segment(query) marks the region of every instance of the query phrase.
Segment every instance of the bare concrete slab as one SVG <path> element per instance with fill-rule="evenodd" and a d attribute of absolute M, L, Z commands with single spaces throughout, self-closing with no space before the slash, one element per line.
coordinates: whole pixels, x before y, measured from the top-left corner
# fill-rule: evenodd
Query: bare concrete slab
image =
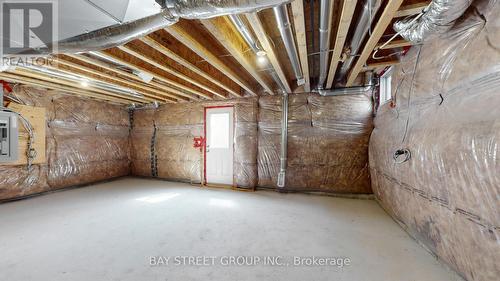
<path fill-rule="evenodd" d="M 0 280 L 7 280 L 177 280 L 267 280 L 430 281 L 462 280 L 459 276 L 444 267 L 405 233 L 374 201 L 336 198 L 295 194 L 281 194 L 263 191 L 254 193 L 215 189 L 203 189 L 186 184 L 142 179 L 127 178 L 112 182 L 61 192 L 26 200 L 0 205 Z"/>

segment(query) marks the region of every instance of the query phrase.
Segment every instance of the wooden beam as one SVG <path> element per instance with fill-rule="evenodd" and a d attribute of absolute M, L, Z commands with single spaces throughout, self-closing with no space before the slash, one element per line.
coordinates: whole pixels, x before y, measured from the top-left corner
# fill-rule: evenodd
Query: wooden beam
<path fill-rule="evenodd" d="M 226 65 L 216 56 L 205 47 L 201 44 L 187 31 L 178 25 L 173 25 L 164 29 L 176 39 L 188 47 L 199 56 L 205 60 L 244 89 L 253 95 L 257 95 L 257 91 L 251 86 L 241 79 L 237 73 L 232 70 Z M 237 97 L 242 97 L 238 93 Z"/>
<path fill-rule="evenodd" d="M 103 95 L 91 92 L 92 91 L 85 91 L 77 88 L 69 87 L 58 84 L 31 78 L 5 72 L 0 72 L 0 78 L 6 81 L 28 85 L 36 86 L 65 92 L 81 96 L 84 96 L 117 103 L 124 104 L 131 104 L 131 101 L 119 98 L 115 98 L 107 95 Z"/>
<path fill-rule="evenodd" d="M 145 68 L 129 62 L 112 53 L 105 51 L 98 51 L 99 55 L 110 58 L 115 61 L 119 62 L 119 63 L 132 69 L 138 70 L 152 76 L 159 81 L 161 81 L 168 85 L 160 84 L 164 88 L 171 92 L 195 101 L 200 100 L 196 97 L 192 95 L 197 93 L 190 92 L 191 88 L 189 88 L 184 85 L 170 79 L 164 77 Z M 183 91 L 167 86 L 172 85 L 185 91 Z"/>
<path fill-rule="evenodd" d="M 331 62 L 327 80 L 326 87 L 328 89 L 332 88 L 338 65 L 340 61 L 348 33 L 358 0 L 344 0 L 341 13 L 338 29 L 336 35 L 335 42 L 332 54 Z"/>
<path fill-rule="evenodd" d="M 249 47 L 232 25 L 231 21 L 226 17 L 218 17 L 200 21 L 203 25 L 233 57 L 264 89 L 264 91 L 270 94 L 274 94 L 272 87 L 265 77 L 262 76 L 263 72 L 259 73 L 256 61 L 257 60 L 256 56 L 252 51 L 248 51 Z"/>
<path fill-rule="evenodd" d="M 292 93 L 292 91 L 285 74 L 276 54 L 276 51 L 269 41 L 267 34 L 259 17 L 257 13 L 249 13 L 245 15 L 247 19 L 251 25 L 264 50 L 266 51 L 268 59 L 276 72 L 279 78 L 285 87 L 285 88 L 288 93 Z"/>
<path fill-rule="evenodd" d="M 188 82 L 206 91 L 216 95 L 221 94 L 214 90 L 192 78 L 179 72 L 178 72 L 167 66 L 158 62 L 151 57 L 138 51 L 137 51 L 126 45 L 118 46 L 118 49 L 122 50 L 130 55 L 134 56 L 149 64 L 150 64 L 159 69 Z M 207 99 L 212 99 L 213 97 L 206 93 L 202 92 L 190 87 L 184 86 L 186 88 L 182 88 L 185 90 L 203 97 Z"/>
<path fill-rule="evenodd" d="M 296 37 L 299 55 L 301 65 L 305 81 L 304 88 L 304 92 L 310 92 L 310 79 L 308 61 L 307 43 L 304 12 L 303 0 L 294 0 L 291 4 Z"/>
<path fill-rule="evenodd" d="M 79 83 L 63 79 L 43 73 L 39 73 L 25 68 L 17 68 L 9 73 L 19 74 L 26 77 L 34 78 L 40 80 L 58 84 L 67 86 L 75 88 L 83 88 Z M 92 92 L 101 94 L 132 101 L 132 102 L 147 103 L 154 101 L 144 97 L 138 97 L 120 94 L 90 85 L 84 89 Z"/>
<path fill-rule="evenodd" d="M 120 69 L 112 66 L 106 63 L 96 59 L 91 58 L 86 56 L 73 54 L 66 54 L 64 55 L 78 60 L 98 67 L 120 75 L 140 83 L 144 83 L 142 79 L 136 75 Z M 160 91 L 163 95 L 171 97 L 177 100 L 189 101 L 189 98 L 187 98 L 183 95 L 180 95 L 176 93 L 178 90 L 172 88 L 166 87 L 162 84 L 157 83 L 153 81 L 147 84 L 156 88 L 154 89 L 160 89 Z M 101 53 L 102 56 L 106 56 L 107 54 Z M 173 89 L 173 91 L 170 90 Z"/>
<path fill-rule="evenodd" d="M 211 81 L 216 85 L 224 89 L 233 95 L 238 96 L 240 95 L 238 89 L 225 84 L 220 81 L 216 80 L 211 76 L 184 58 L 180 56 L 171 50 L 166 46 L 158 42 L 149 36 L 147 36 L 139 40 L 148 45 L 183 66 L 206 79 Z M 217 95 L 223 98 L 227 98 L 227 97 L 219 93 Z"/>
<path fill-rule="evenodd" d="M 156 101 L 165 102 L 177 102 L 177 97 L 170 94 L 166 94 L 158 89 L 146 86 L 141 83 L 134 82 L 115 76 L 106 73 L 101 71 L 72 62 L 61 57 L 56 58 L 57 66 L 59 65 L 67 67 L 68 69 L 52 66 L 48 66 L 60 71 L 70 73 L 75 73 L 76 70 L 80 71 L 79 75 L 86 77 L 90 79 L 98 79 L 94 77 L 97 76 L 101 78 L 100 81 L 107 83 L 111 83 L 118 86 L 123 87 L 127 87 L 139 91 L 139 93 L 145 96 L 152 98 Z M 89 73 L 93 75 L 83 74 L 81 72 Z"/>
<path fill-rule="evenodd" d="M 355 80 L 360 72 L 382 36 L 394 17 L 394 16 L 404 0 L 389 0 L 373 31 L 356 63 L 349 73 L 347 82 L 346 87 L 352 86 Z"/>
<path fill-rule="evenodd" d="M 403 39 L 395 39 L 388 44 L 382 48 L 380 48 L 380 47 L 387 42 L 379 42 L 376 46 L 376 48 L 379 48 L 382 49 L 380 50 L 389 49 L 404 47 L 411 46 L 414 44 L 411 42 L 407 41 Z"/>
<path fill-rule="evenodd" d="M 387 61 L 370 63 L 362 69 L 364 70 L 362 71 L 369 71 L 374 70 L 378 68 L 384 68 L 388 66 L 392 66 L 400 63 L 400 61 L 398 60 L 390 60 L 392 61 Z"/>
<path fill-rule="evenodd" d="M 412 4 L 401 6 L 399 10 L 397 12 L 394 17 L 403 17 L 418 14 L 424 10 L 431 2 L 432 1 L 423 1 L 423 2 Z"/>

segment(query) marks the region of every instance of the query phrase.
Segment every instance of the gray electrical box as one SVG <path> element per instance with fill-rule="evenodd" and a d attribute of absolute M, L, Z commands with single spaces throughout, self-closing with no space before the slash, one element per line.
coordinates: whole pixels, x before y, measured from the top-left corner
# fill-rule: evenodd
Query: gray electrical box
<path fill-rule="evenodd" d="M 19 132 L 18 119 L 17 114 L 9 112 L 0 111 L 0 162 L 13 162 L 18 160 L 18 146 L 19 142 L 18 140 Z"/>

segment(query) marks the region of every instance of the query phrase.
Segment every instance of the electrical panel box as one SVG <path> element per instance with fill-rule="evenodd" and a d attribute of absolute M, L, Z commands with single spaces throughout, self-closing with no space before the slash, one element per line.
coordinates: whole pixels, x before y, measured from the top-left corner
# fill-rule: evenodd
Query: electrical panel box
<path fill-rule="evenodd" d="M 0 162 L 12 162 L 18 160 L 18 152 L 19 134 L 18 119 L 17 114 L 9 112 L 0 111 Z"/>

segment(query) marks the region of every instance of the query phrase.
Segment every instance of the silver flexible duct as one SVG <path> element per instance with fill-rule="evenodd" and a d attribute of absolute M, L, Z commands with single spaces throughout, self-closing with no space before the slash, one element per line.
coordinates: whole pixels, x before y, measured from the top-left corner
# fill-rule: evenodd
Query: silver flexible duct
<path fill-rule="evenodd" d="M 56 48 L 38 48 L 29 52 L 36 51 L 40 55 L 52 54 L 54 49 L 56 53 L 74 53 L 96 51 L 114 47 L 125 44 L 135 39 L 143 37 L 148 34 L 176 23 L 180 18 L 193 19 L 202 19 L 232 14 L 255 12 L 256 11 L 280 5 L 290 0 L 169 0 L 165 1 L 165 7 L 161 13 L 127 23 L 115 25 L 63 40 L 51 45 Z"/>
<path fill-rule="evenodd" d="M 287 157 L 287 152 L 288 130 L 288 95 L 286 92 L 282 97 L 282 114 L 281 137 L 280 161 L 280 171 L 278 175 L 278 179 L 277 186 L 280 188 L 284 188 L 286 184 Z"/>
<path fill-rule="evenodd" d="M 55 77 L 77 83 L 81 83 L 83 81 L 87 81 L 87 79 L 81 77 L 76 75 L 72 75 L 64 72 L 58 71 L 36 66 L 28 66 L 24 67 L 21 67 L 35 72 L 46 74 L 50 76 Z M 145 97 L 143 95 L 136 92 L 130 89 L 99 81 L 93 80 L 88 80 L 91 85 L 101 89 L 117 93 L 122 95 L 139 98 Z"/>
<path fill-rule="evenodd" d="M 381 5 L 381 0 L 365 0 L 363 4 L 361 16 L 358 19 L 356 23 L 356 28 L 352 37 L 350 41 L 349 48 L 349 56 L 342 65 L 339 72 L 338 76 L 337 81 L 341 82 L 345 81 L 348 73 L 353 63 L 356 58 L 364 40 L 370 29 L 373 19 L 375 15 L 378 11 Z"/>
<path fill-rule="evenodd" d="M 229 17 L 232 22 L 239 32 L 245 41 L 251 48 L 254 53 L 259 54 L 265 54 L 265 52 L 262 48 L 258 43 L 258 42 L 242 20 L 238 15 L 230 15 Z"/>
<path fill-rule="evenodd" d="M 393 26 L 394 30 L 400 34 L 405 39 L 414 43 L 421 43 L 431 35 L 434 34 L 439 34 L 445 32 L 451 28 L 456 20 L 462 15 L 474 0 L 433 0 L 426 9 L 422 17 L 418 21 L 414 22 L 409 18 L 395 22 Z"/>
<path fill-rule="evenodd" d="M 67 53 L 72 54 L 76 53 L 103 50 L 125 44 L 135 39 L 143 37 L 148 34 L 177 22 L 178 18 L 173 17 L 168 10 L 163 10 L 161 13 L 137 20 L 129 23 L 114 25 L 63 40 L 53 44 L 47 48 L 38 48 L 34 50 L 41 55 L 51 54 L 53 49 L 55 53 Z"/>
<path fill-rule="evenodd" d="M 246 13 L 251 13 L 277 6 L 290 2 L 292 0 L 166 0 L 165 2 L 166 6 L 174 16 L 187 19 L 204 19 L 226 15 Z"/>
<path fill-rule="evenodd" d="M 330 41 L 331 29 L 332 17 L 331 13 L 333 4 L 333 0 L 320 0 L 320 12 L 319 35 L 319 41 L 320 67 L 318 85 L 318 89 L 323 89 L 325 83 L 327 78 Z"/>
<path fill-rule="evenodd" d="M 374 79 L 374 73 L 372 72 L 365 72 L 365 82 L 364 86 L 346 87 L 342 88 L 338 88 L 330 90 L 318 90 L 317 93 L 322 96 L 332 96 L 353 95 L 365 94 L 368 92 L 374 89 L 374 88 L 377 84 Z"/>
<path fill-rule="evenodd" d="M 287 93 L 286 89 L 278 75 L 272 65 L 270 64 L 265 51 L 260 47 L 259 42 L 250 31 L 245 24 L 238 15 L 230 15 L 229 17 L 236 28 L 242 36 L 245 41 L 251 48 L 253 52 L 259 56 L 266 56 L 266 60 L 267 64 L 266 67 L 269 73 L 280 89 L 282 93 Z"/>
<path fill-rule="evenodd" d="M 301 86 L 301 85 L 305 84 L 305 80 L 303 74 L 297 49 L 295 42 L 293 33 L 291 28 L 291 24 L 288 13 L 287 5 L 281 5 L 273 8 L 278 27 L 283 41 L 295 75 L 297 81 L 297 85 Z"/>

